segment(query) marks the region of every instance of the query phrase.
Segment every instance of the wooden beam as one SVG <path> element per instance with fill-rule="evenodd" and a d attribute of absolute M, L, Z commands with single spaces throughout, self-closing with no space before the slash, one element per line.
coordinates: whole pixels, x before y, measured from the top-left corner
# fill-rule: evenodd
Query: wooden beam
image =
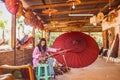
<path fill-rule="evenodd" d="M 64 14 L 75 13 L 88 12 L 92 11 L 96 11 L 100 10 L 100 8 L 97 8 L 93 9 L 88 9 L 78 10 L 66 11 L 57 12 L 51 15 L 57 15 Z M 47 14 L 37 14 L 40 16 L 49 15 Z"/>
<path fill-rule="evenodd" d="M 89 22 L 89 20 L 84 20 L 80 17 L 64 17 L 60 18 L 62 17 L 59 17 L 55 18 L 49 18 L 46 20 L 55 21 L 59 21 L 63 22 L 61 21 L 65 22 L 63 21 L 67 22 L 72 20 L 73 22 L 77 22 L 75 21 L 80 22 Z"/>
<path fill-rule="evenodd" d="M 57 21 L 61 23 L 67 23 L 78 22 L 85 23 L 89 23 L 91 21 L 87 20 L 68 20 L 70 19 L 66 20 L 65 18 L 57 18 L 55 19 L 50 20 L 53 21 Z"/>
<path fill-rule="evenodd" d="M 62 21 L 60 22 L 65 22 L 69 23 L 76 22 L 87 23 L 91 22 L 88 20 L 73 20 L 71 21 Z"/>
<path fill-rule="evenodd" d="M 64 32 L 75 31 L 88 32 L 102 32 L 102 27 L 77 27 L 73 26 L 75 27 L 69 27 L 61 28 L 49 29 L 48 30 L 48 31 L 53 32 Z"/>
<path fill-rule="evenodd" d="M 106 8 L 108 8 L 110 6 L 111 7 L 110 5 L 112 5 L 112 4 L 115 0 L 110 0 L 110 3 L 107 4 L 100 10 L 103 11 L 106 10 Z M 108 0 L 109 1 L 109 0 Z"/>
<path fill-rule="evenodd" d="M 52 8 L 55 7 L 70 6 L 72 5 L 67 3 L 63 3 L 61 4 L 53 4 L 49 5 L 51 4 L 45 5 L 34 5 L 27 8 L 28 9 L 34 10 L 37 9 L 42 9 L 52 7 Z M 91 1 L 81 2 L 80 6 L 81 5 L 94 4 L 103 3 L 105 3 L 109 1 L 110 0 L 100 0 L 96 1 Z"/>

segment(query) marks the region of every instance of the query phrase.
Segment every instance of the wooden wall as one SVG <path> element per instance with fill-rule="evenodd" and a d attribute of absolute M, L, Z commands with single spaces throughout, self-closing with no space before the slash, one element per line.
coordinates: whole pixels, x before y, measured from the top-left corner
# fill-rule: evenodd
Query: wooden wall
<path fill-rule="evenodd" d="M 23 50 L 17 50 L 16 53 L 16 65 L 30 64 L 32 64 L 32 54 L 33 50 L 31 49 L 25 49 Z M 12 51 L 8 51 L 10 52 L 0 52 L 0 65 L 6 64 L 10 65 L 14 65 L 14 52 Z"/>

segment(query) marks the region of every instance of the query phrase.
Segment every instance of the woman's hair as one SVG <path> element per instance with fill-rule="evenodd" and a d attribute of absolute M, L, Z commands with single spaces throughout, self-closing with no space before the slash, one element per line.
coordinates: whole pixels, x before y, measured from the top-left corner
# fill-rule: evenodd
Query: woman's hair
<path fill-rule="evenodd" d="M 45 38 L 41 38 L 38 45 L 37 45 L 39 49 L 39 51 L 42 51 L 42 49 L 45 53 L 47 45 L 46 44 L 46 39 Z M 43 46 L 41 46 L 41 42 L 44 41 L 45 41 L 45 45 Z"/>

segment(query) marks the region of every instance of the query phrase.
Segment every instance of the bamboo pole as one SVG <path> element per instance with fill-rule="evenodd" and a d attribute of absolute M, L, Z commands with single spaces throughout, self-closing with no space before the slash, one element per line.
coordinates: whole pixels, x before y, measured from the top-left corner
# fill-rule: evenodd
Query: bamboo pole
<path fill-rule="evenodd" d="M 35 28 L 33 27 L 32 33 L 33 39 L 34 37 L 33 42 L 33 50 L 35 47 Z"/>
<path fill-rule="evenodd" d="M 11 47 L 13 48 L 14 52 L 14 65 L 16 65 L 16 15 L 12 15 L 12 21 L 11 34 Z"/>

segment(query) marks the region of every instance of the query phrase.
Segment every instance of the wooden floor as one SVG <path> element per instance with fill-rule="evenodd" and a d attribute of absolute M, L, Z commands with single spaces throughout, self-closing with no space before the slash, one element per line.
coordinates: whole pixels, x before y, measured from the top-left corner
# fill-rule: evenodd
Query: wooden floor
<path fill-rule="evenodd" d="M 87 67 L 82 68 L 78 68 L 77 70 L 77 68 L 71 69 L 71 71 L 67 73 L 63 74 L 65 75 L 58 76 L 57 75 L 56 80 L 120 80 L 120 63 L 110 63 L 112 62 L 106 63 L 105 60 L 106 59 L 98 58 L 93 64 Z"/>

